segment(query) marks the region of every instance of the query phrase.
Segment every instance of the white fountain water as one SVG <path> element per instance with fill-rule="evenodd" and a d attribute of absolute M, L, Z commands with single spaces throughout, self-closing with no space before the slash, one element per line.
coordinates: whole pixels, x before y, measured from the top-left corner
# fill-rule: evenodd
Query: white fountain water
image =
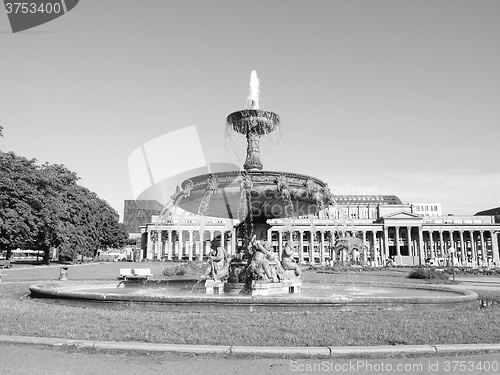
<path fill-rule="evenodd" d="M 250 93 L 248 98 L 248 102 L 247 106 L 251 109 L 259 109 L 259 93 L 260 95 L 259 80 L 257 74 L 255 70 L 252 70 L 250 78 Z"/>

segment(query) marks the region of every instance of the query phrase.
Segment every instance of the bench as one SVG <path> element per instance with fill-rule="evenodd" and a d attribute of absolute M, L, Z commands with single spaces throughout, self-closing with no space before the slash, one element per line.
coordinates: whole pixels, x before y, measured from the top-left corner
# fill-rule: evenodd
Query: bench
<path fill-rule="evenodd" d="M 134 269 L 120 269 L 120 275 L 119 279 L 124 280 L 149 280 L 149 279 L 152 275 L 152 273 L 150 269 L 142 268 L 136 268 Z"/>
<path fill-rule="evenodd" d="M 10 260 L 0 260 L 0 269 L 9 268 L 13 267 L 12 266 L 10 262 Z"/>

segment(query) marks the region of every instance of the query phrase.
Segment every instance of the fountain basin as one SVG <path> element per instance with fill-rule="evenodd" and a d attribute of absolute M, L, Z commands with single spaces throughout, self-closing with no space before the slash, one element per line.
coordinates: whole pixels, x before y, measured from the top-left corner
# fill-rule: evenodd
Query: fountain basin
<path fill-rule="evenodd" d="M 265 296 L 231 295 L 206 295 L 204 288 L 190 292 L 197 280 L 158 280 L 147 283 L 125 282 L 122 288 L 111 282 L 95 284 L 83 283 L 51 283 L 30 285 L 31 297 L 55 299 L 59 302 L 74 304 L 103 303 L 132 303 L 143 306 L 148 309 L 152 308 L 170 311 L 199 311 L 214 310 L 259 311 L 288 311 L 361 310 L 406 308 L 415 309 L 465 309 L 476 305 L 478 295 L 472 291 L 452 289 L 442 286 L 413 284 L 407 285 L 384 283 L 356 284 L 302 283 L 302 293 L 296 294 Z"/>
<path fill-rule="evenodd" d="M 242 219 L 249 213 L 244 211 L 250 205 L 252 219 L 257 222 L 264 222 L 268 219 L 289 217 L 292 208 L 295 216 L 303 216 L 316 213 L 325 204 L 329 203 L 330 196 L 327 185 L 321 180 L 308 176 L 294 173 L 270 171 L 249 171 L 245 172 L 236 171 L 232 172 L 223 172 L 201 175 L 185 180 L 182 184 L 182 190 L 174 195 L 173 200 L 178 201 L 178 206 L 189 212 L 197 214 L 201 211 L 206 216 L 236 219 Z M 250 197 L 250 202 L 247 202 L 247 191 Z"/>

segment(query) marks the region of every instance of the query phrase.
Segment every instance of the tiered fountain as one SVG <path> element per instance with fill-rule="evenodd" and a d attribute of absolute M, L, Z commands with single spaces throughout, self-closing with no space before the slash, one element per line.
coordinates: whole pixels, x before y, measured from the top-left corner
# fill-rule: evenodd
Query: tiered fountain
<path fill-rule="evenodd" d="M 300 291 L 301 282 L 294 278 L 293 272 L 283 272 L 280 268 L 280 259 L 269 259 L 273 277 L 270 278 L 262 273 L 250 272 L 249 267 L 252 257 L 248 250 L 250 241 L 254 236 L 259 240 L 265 241 L 268 227 L 267 220 L 279 218 L 290 218 L 314 214 L 334 201 L 326 183 L 309 176 L 286 172 L 264 171 L 260 156 L 260 138 L 275 132 L 280 125 L 280 119 L 277 114 L 259 109 L 259 91 L 257 75 L 254 70 L 251 75 L 249 109 L 233 112 L 226 119 L 228 130 L 245 135 L 247 142 L 246 160 L 243 167 L 244 171 L 223 172 L 197 176 L 184 181 L 172 198 L 176 205 L 189 212 L 206 216 L 232 219 L 237 218 L 241 221 L 237 228 L 238 240 L 238 254 L 230 262 L 229 284 L 215 278 L 206 282 L 207 291 L 232 291 L 242 289 L 242 284 L 246 285 L 246 290 L 251 294 L 265 295 Z"/>

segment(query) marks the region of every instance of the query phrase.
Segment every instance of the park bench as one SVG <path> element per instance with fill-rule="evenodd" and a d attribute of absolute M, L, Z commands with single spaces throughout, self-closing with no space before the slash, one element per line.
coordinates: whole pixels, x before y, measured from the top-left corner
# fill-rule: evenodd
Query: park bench
<path fill-rule="evenodd" d="M 4 260 L 0 260 L 0 269 L 9 268 L 13 267 L 12 266 L 10 262 L 10 260 L 8 260 L 2 259 Z"/>
<path fill-rule="evenodd" d="M 149 279 L 152 275 L 152 273 L 150 269 L 142 268 L 137 268 L 135 269 L 120 269 L 120 275 L 119 279 L 124 280 L 149 280 Z"/>

